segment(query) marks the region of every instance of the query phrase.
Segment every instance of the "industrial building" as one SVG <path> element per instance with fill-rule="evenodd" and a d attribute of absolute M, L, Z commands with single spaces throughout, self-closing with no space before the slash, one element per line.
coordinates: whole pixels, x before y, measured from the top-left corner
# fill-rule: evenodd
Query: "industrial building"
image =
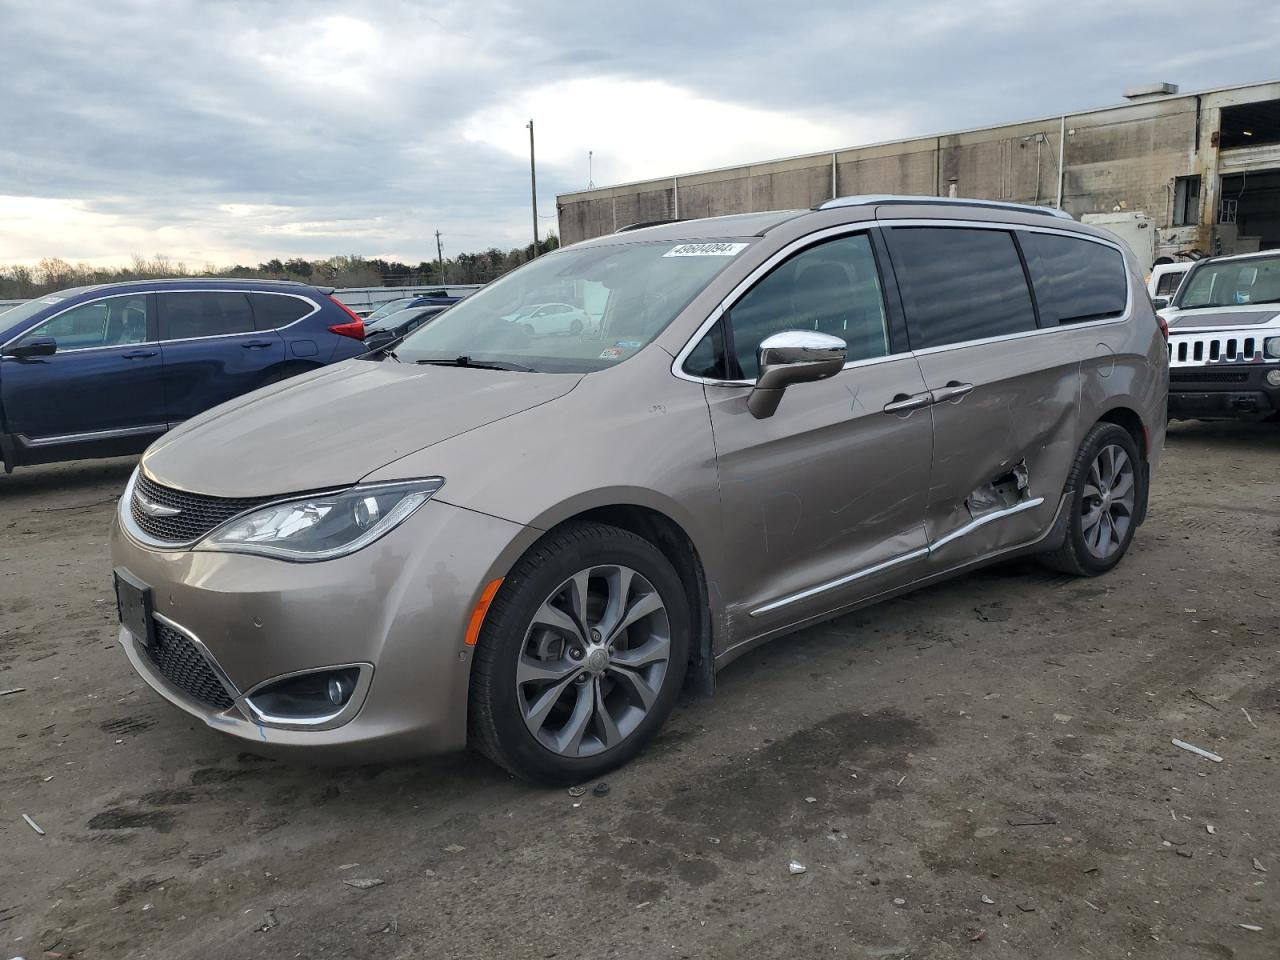
<path fill-rule="evenodd" d="M 1060 206 L 1075 217 L 1114 228 L 1147 260 L 1182 254 L 1238 253 L 1280 246 L 1280 80 L 1183 94 L 1172 84 L 1162 83 L 1126 90 L 1123 104 L 1002 125 L 863 146 L 564 194 L 557 197 L 561 241 L 568 244 L 639 222 L 813 206 L 837 195 L 870 194 L 957 196 Z"/>

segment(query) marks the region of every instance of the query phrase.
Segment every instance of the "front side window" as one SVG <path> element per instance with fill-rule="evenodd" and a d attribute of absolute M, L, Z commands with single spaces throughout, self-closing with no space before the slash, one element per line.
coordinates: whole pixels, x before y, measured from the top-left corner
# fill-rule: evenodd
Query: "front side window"
<path fill-rule="evenodd" d="M 59 353 L 80 349 L 127 345 L 146 342 L 148 326 L 147 294 L 113 297 L 76 306 L 40 324 L 23 336 L 20 343 L 43 337 L 54 337 Z"/>
<path fill-rule="evenodd" d="M 1183 309 L 1232 306 L 1247 304 L 1268 304 L 1280 302 L 1280 255 L 1204 263 L 1194 268 L 1180 288 L 1175 299 L 1175 305 Z"/>
<path fill-rule="evenodd" d="M 844 339 L 849 362 L 888 355 L 889 349 L 888 327 L 877 267 L 869 237 L 862 233 L 826 241 L 801 251 L 772 270 L 729 309 L 724 318 L 729 342 L 727 374 L 721 377 L 719 352 L 710 333 L 692 350 L 684 370 L 698 376 L 729 379 L 755 379 L 759 375 L 757 351 L 762 341 L 774 334 L 794 330 L 817 331 Z"/>
<path fill-rule="evenodd" d="M 394 349 L 400 362 L 458 362 L 461 357 L 471 366 L 489 365 L 535 372 L 593 372 L 627 360 L 656 337 L 708 284 L 750 245 L 751 240 L 691 241 L 641 241 L 565 249 L 542 256 L 482 288 L 413 332 Z M 548 315 L 558 308 L 559 322 L 534 323 L 529 320 L 541 309 Z"/>
<path fill-rule="evenodd" d="M 245 293 L 217 291 L 189 291 L 158 294 L 161 339 L 169 341 L 252 332 L 255 328 L 253 312 Z"/>
<path fill-rule="evenodd" d="M 1127 307 L 1128 277 L 1122 254 L 1118 250 L 1092 241 L 1054 234 L 1023 232 L 1020 237 L 1040 312 L 1042 326 L 1076 323 L 1121 316 Z"/>
<path fill-rule="evenodd" d="M 1035 314 L 1021 261 L 1011 233 L 1001 230 L 953 227 L 899 227 L 886 232 L 914 350 L 1034 330 L 1036 326 Z"/>

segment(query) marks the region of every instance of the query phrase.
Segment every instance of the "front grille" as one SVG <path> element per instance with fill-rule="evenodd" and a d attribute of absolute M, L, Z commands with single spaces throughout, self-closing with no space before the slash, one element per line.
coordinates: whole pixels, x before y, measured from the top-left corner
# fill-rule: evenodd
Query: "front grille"
<path fill-rule="evenodd" d="M 275 497 L 245 498 L 225 498 L 196 494 L 163 486 L 156 483 L 140 472 L 137 478 L 130 507 L 133 520 L 146 534 L 158 540 L 173 543 L 184 543 L 196 540 L 231 518 L 247 510 L 271 501 Z M 139 501 L 140 495 L 153 503 L 179 510 L 174 516 L 152 516 L 142 510 Z"/>
<path fill-rule="evenodd" d="M 1178 382 L 1246 383 L 1249 375 L 1245 372 L 1229 372 L 1218 369 L 1197 369 L 1193 370 L 1181 369 L 1172 369 L 1170 373 L 1170 381 Z"/>
<path fill-rule="evenodd" d="M 1257 337 L 1214 334 L 1196 335 L 1179 335 L 1172 338 L 1168 345 L 1170 366 L 1189 365 L 1222 362 L 1259 362 L 1263 360 L 1262 339 Z"/>
<path fill-rule="evenodd" d="M 207 661 L 192 642 L 180 632 L 157 620 L 155 624 L 154 642 L 146 648 L 148 656 L 161 674 L 173 685 L 195 699 L 217 709 L 225 709 L 233 706 L 233 701 Z"/>

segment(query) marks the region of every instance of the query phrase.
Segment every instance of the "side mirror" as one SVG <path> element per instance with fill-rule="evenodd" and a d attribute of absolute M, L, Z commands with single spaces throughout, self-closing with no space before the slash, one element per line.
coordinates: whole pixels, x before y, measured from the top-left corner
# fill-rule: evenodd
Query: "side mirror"
<path fill-rule="evenodd" d="M 1167 308 L 1170 304 L 1170 299 L 1166 297 L 1154 297 L 1152 301 L 1154 309 L 1158 310 Z"/>
<path fill-rule="evenodd" d="M 47 336 L 39 336 L 10 346 L 4 349 L 3 355 L 23 359 L 51 356 L 56 353 L 57 345 L 55 338 Z"/>
<path fill-rule="evenodd" d="M 794 384 L 825 379 L 839 373 L 845 365 L 847 346 L 843 339 L 819 332 L 796 330 L 775 334 L 762 341 L 758 348 L 759 377 L 747 401 L 748 410 L 757 419 L 769 418 L 776 412 L 786 388 Z"/>

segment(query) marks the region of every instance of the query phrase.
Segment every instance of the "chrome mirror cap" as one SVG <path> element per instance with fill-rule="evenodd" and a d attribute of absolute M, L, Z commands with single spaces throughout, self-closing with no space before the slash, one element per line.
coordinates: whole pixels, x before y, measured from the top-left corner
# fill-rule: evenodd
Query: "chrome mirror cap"
<path fill-rule="evenodd" d="M 757 351 L 759 371 L 757 382 L 747 401 L 748 409 L 756 419 L 768 418 L 776 411 L 786 388 L 794 384 L 825 379 L 838 373 L 845 366 L 847 349 L 846 342 L 837 337 L 815 331 L 793 330 L 772 335 L 761 342 Z"/>

